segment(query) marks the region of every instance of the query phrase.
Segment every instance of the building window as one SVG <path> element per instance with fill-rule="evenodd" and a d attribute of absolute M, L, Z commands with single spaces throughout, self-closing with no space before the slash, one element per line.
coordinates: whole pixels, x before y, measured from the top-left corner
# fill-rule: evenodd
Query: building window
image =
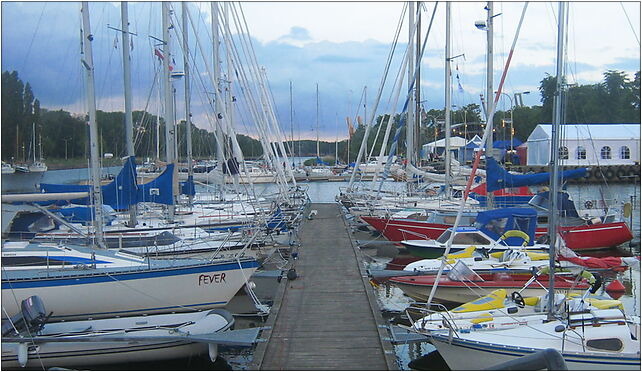
<path fill-rule="evenodd" d="M 601 150 L 601 159 L 611 159 L 611 148 L 608 146 L 603 146 Z"/>
<path fill-rule="evenodd" d="M 577 149 L 577 159 L 584 160 L 587 158 L 586 151 L 586 150 L 584 147 L 580 146 Z"/>
<path fill-rule="evenodd" d="M 559 150 L 559 158 L 562 159 L 569 159 L 569 155 L 568 148 L 564 146 L 561 146 Z"/>
<path fill-rule="evenodd" d="M 630 159 L 630 151 L 628 147 L 629 146 L 622 146 L 620 151 L 621 159 Z"/>

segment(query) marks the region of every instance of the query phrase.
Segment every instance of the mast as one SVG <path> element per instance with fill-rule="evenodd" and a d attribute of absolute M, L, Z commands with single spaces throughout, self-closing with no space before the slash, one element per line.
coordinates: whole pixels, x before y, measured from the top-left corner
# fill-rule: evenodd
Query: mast
<path fill-rule="evenodd" d="M 121 2 L 121 25 L 123 69 L 124 95 L 125 117 L 125 136 L 127 156 L 131 157 L 135 156 L 133 130 L 132 105 L 131 82 L 130 49 L 129 50 L 130 41 L 128 15 L 128 2 Z M 129 206 L 129 220 L 127 224 L 130 227 L 135 227 L 137 224 L 137 205 L 133 204 Z"/>
<path fill-rule="evenodd" d="M 36 160 L 36 145 L 35 126 L 35 121 L 32 121 L 32 142 L 31 147 L 33 154 L 33 160 L 32 164 L 35 164 Z"/>
<path fill-rule="evenodd" d="M 421 89 L 420 83 L 421 79 L 421 54 L 421 10 L 422 2 L 418 1 L 417 4 L 417 19 L 416 42 L 416 79 L 417 83 L 415 85 L 415 121 L 414 132 L 415 146 L 413 149 L 413 154 L 416 164 L 419 165 L 420 161 L 420 157 L 419 157 L 421 145 L 420 127 L 421 121 L 421 101 L 420 97 Z"/>
<path fill-rule="evenodd" d="M 450 199 L 451 165 L 450 139 L 451 135 L 451 34 L 451 2 L 446 2 L 446 31 L 445 54 L 445 193 L 448 199 Z"/>
<path fill-rule="evenodd" d="M 338 113 L 335 112 L 335 124 L 336 130 L 335 149 L 335 166 L 339 165 L 338 164 L 338 131 L 339 133 L 338 124 Z"/>
<path fill-rule="evenodd" d="M 291 137 L 291 153 L 293 157 L 295 156 L 294 143 L 294 135 L 293 114 L 294 116 L 293 109 L 293 98 L 292 85 L 292 81 L 290 80 L 289 84 L 290 104 L 290 117 Z"/>
<path fill-rule="evenodd" d="M 493 2 L 489 1 L 487 4 L 487 20 L 486 24 L 487 28 L 487 69 L 486 73 L 487 77 L 486 96 L 486 108 L 487 126 L 490 126 L 490 131 L 487 139 L 486 148 L 486 158 L 494 157 L 493 142 L 493 125 L 492 118 L 488 117 L 493 111 L 493 49 Z M 494 209 L 494 194 L 491 192 L 487 192 L 487 209 Z"/>
<path fill-rule="evenodd" d="M 549 257 L 549 267 L 551 271 L 549 275 L 548 319 L 553 320 L 554 288 L 554 273 L 553 269 L 555 265 L 558 219 L 559 214 L 558 207 L 558 197 L 559 181 L 558 177 L 559 169 L 560 127 L 562 124 L 563 118 L 562 111 L 565 86 L 565 57 L 566 39 L 567 9 L 568 4 L 560 1 L 558 9 L 557 59 L 556 74 L 556 87 L 554 101 L 554 112 L 551 133 L 551 142 L 549 166 L 551 172 L 549 198 L 550 202 L 549 215 L 549 224 L 548 228 L 550 240 Z"/>
<path fill-rule="evenodd" d="M 91 31 L 89 15 L 88 2 L 82 2 L 81 6 L 82 20 L 82 44 L 83 48 L 81 61 L 85 68 L 86 76 L 86 83 L 87 99 L 90 133 L 90 159 L 91 199 L 93 202 L 95 217 L 93 220 L 96 245 L 101 248 L 105 248 L 103 240 L 102 192 L 100 182 L 99 152 L 98 149 L 98 134 L 96 118 L 96 108 L 93 59 L 91 43 L 93 39 Z"/>
<path fill-rule="evenodd" d="M 415 114 L 414 116 L 415 98 L 414 93 L 409 92 L 409 98 L 408 107 L 411 109 L 407 110 L 406 145 L 406 154 L 407 162 L 411 165 L 414 161 L 414 151 L 415 145 L 414 132 Z M 413 57 L 415 52 L 414 44 L 415 18 L 415 3 L 411 1 L 409 4 L 408 17 L 409 15 L 409 26 L 408 67 L 408 87 L 412 86 L 415 73 L 415 66 Z M 411 187 L 410 182 L 407 187 Z"/>
<path fill-rule="evenodd" d="M 222 104 L 221 72 L 220 61 L 220 44 L 219 21 L 219 7 L 218 2 L 212 2 L 210 5 L 212 21 L 213 49 L 213 66 L 215 87 L 214 92 L 215 111 L 218 119 L 223 115 L 224 108 Z M 224 150 L 224 140 L 222 128 L 222 120 L 218 120 L 218 124 L 215 129 L 216 137 L 221 142 L 216 144 L 216 151 L 217 167 L 222 172 L 225 161 Z M 224 174 L 219 184 L 219 191 L 222 198 L 224 195 L 223 188 L 224 178 Z"/>
<path fill-rule="evenodd" d="M 193 183 L 193 164 L 192 143 L 191 120 L 191 99 L 189 65 L 189 46 L 188 41 L 187 2 L 181 2 L 182 14 L 183 47 L 184 69 L 184 79 L 185 113 L 186 135 L 187 166 L 188 174 L 187 180 L 188 184 Z M 193 195 L 188 194 L 188 202 L 191 207 L 193 201 Z"/>
<path fill-rule="evenodd" d="M 173 101 L 173 88 L 170 73 L 171 48 L 170 29 L 171 25 L 170 20 L 170 11 L 168 2 L 162 2 L 162 8 L 163 46 L 163 72 L 164 94 L 164 115 L 166 140 L 165 145 L 166 161 L 168 165 L 175 163 L 174 139 L 175 129 Z M 175 205 L 168 205 L 168 216 L 171 221 L 174 217 Z M 177 187 L 173 187 L 174 201 L 176 201 Z M 175 166 L 173 179 L 176 180 L 176 174 L 177 170 Z"/>
<path fill-rule="evenodd" d="M 317 159 L 320 159 L 319 137 L 319 97 L 318 82 L 316 85 L 316 151 Z"/>

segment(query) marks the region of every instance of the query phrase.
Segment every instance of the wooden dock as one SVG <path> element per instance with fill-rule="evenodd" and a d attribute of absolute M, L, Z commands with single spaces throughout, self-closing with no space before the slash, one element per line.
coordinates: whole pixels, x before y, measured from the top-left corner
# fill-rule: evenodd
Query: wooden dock
<path fill-rule="evenodd" d="M 283 279 L 275 297 L 275 301 L 266 324 L 270 328 L 261 335 L 267 341 L 258 344 L 251 369 L 262 370 L 398 370 L 395 354 L 377 304 L 375 296 L 362 262 L 360 250 L 352 244 L 344 219 L 337 204 L 312 204 L 310 209 L 319 212 L 314 219 L 303 222 L 299 232 L 301 243 L 298 254 L 298 259 L 292 262 L 298 276 L 294 281 Z"/>

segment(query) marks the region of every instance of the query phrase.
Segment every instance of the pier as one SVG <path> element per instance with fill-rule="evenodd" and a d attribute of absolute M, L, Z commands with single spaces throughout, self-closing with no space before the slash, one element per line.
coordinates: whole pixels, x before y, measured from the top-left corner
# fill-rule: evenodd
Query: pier
<path fill-rule="evenodd" d="M 263 332 L 262 337 L 266 342 L 259 343 L 255 352 L 252 369 L 259 370 L 398 370 L 395 356 L 388 331 L 381 316 L 373 290 L 363 264 L 360 250 L 353 244 L 339 206 L 335 204 L 312 204 L 310 209 L 318 212 L 312 220 L 305 220 L 300 227 L 299 236 L 301 244 L 296 261 L 291 259 L 291 266 L 296 270 L 297 278 L 293 280 L 283 278 L 275 297 L 273 306 L 266 325 L 269 329 Z"/>

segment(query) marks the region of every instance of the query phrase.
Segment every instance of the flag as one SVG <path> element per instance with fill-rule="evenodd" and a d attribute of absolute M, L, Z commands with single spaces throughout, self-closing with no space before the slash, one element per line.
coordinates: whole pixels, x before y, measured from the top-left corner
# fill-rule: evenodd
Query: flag
<path fill-rule="evenodd" d="M 155 48 L 154 50 L 154 54 L 161 60 L 164 60 L 164 56 L 163 55 L 159 50 Z"/>
<path fill-rule="evenodd" d="M 459 81 L 458 84 L 458 91 L 461 93 L 465 92 L 464 91 L 464 90 L 461 84 L 460 83 Z"/>

